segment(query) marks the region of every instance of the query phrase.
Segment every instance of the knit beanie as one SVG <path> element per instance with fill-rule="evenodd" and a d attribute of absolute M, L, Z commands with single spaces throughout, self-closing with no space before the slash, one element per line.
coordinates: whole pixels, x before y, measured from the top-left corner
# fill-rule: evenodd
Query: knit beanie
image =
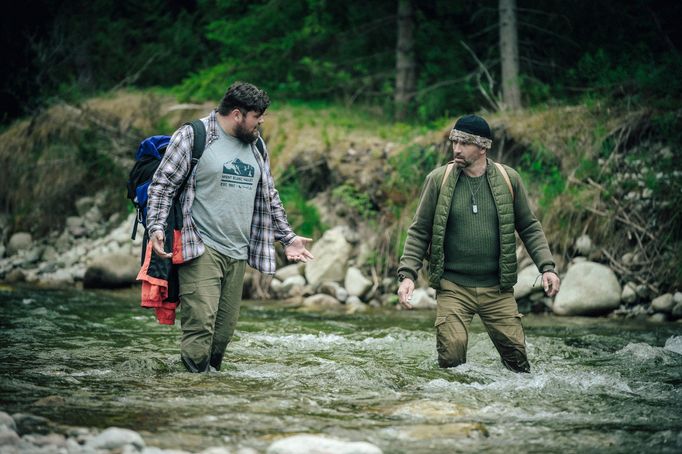
<path fill-rule="evenodd" d="M 453 141 L 457 140 L 466 143 L 472 143 L 482 148 L 490 149 L 492 146 L 492 134 L 489 125 L 483 118 L 476 115 L 466 115 L 457 120 L 450 134 L 449 139 Z"/>

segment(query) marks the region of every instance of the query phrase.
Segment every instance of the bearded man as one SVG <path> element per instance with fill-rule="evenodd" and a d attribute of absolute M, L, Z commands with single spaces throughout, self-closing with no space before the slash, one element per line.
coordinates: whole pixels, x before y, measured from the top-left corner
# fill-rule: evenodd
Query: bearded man
<path fill-rule="evenodd" d="M 239 313 L 246 263 L 268 276 L 275 273 L 275 241 L 282 242 L 287 260 L 306 261 L 313 258 L 307 248 L 310 239 L 297 236 L 290 226 L 272 178 L 267 150 L 259 132 L 270 101 L 266 93 L 250 83 L 236 82 L 229 87 L 217 109 L 202 120 L 206 132 L 204 152 L 198 162 L 192 163 L 194 132 L 190 125 L 184 125 L 175 132 L 148 189 L 147 231 L 155 254 L 181 264 L 178 269 L 182 335 L 180 360 L 191 373 L 220 369 L 224 354 L 234 332 Z M 182 217 L 179 241 L 173 243 L 173 253 L 167 251 L 166 225 L 175 210 L 170 210 L 178 200 Z"/>

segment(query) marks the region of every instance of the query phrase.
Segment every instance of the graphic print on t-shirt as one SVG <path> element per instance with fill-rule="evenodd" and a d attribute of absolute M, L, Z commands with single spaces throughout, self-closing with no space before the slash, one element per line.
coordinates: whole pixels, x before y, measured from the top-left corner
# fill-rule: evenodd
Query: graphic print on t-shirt
<path fill-rule="evenodd" d="M 221 179 L 221 187 L 227 187 L 244 189 L 248 189 L 253 186 L 255 170 L 254 166 L 243 162 L 240 159 L 236 158 L 223 164 L 223 173 Z"/>

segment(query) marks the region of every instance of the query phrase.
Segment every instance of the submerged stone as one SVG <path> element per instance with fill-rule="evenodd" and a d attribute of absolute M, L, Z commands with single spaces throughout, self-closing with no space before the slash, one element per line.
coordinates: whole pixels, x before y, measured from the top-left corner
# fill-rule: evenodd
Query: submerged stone
<path fill-rule="evenodd" d="M 318 435 L 297 435 L 273 442 L 268 449 L 266 454 L 368 454 L 380 454 L 383 452 L 376 446 L 367 442 L 351 442 L 334 439 Z"/>
<path fill-rule="evenodd" d="M 144 448 L 145 444 L 141 436 L 137 432 L 127 429 L 111 427 L 105 430 L 87 442 L 86 446 L 93 449 L 117 449 L 122 448 L 127 445 L 132 445 L 139 449 Z"/>

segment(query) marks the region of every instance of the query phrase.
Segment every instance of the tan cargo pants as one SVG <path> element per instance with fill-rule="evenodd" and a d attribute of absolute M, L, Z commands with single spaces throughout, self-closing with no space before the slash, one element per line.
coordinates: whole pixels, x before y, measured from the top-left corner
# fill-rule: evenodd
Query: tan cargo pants
<path fill-rule="evenodd" d="M 482 288 L 476 287 L 464 287 L 446 280 L 441 280 L 441 287 L 437 296 L 437 312 L 435 324 L 437 335 L 437 346 L 439 366 L 444 368 L 457 366 L 466 362 L 466 358 L 469 326 L 475 314 L 479 315 L 493 343 L 501 356 L 502 362 L 508 369 L 518 372 L 530 372 L 530 366 L 527 358 L 524 333 L 521 321 L 522 316 L 518 311 L 517 304 L 512 290 L 500 292 L 499 287 Z"/>
<path fill-rule="evenodd" d="M 211 366 L 219 371 L 224 353 L 233 335 L 239 315 L 245 269 L 245 261 L 232 259 L 206 246 L 206 252 L 199 257 L 179 267 L 181 322 L 182 331 L 181 346 L 181 360 L 190 372 L 206 372 Z"/>

